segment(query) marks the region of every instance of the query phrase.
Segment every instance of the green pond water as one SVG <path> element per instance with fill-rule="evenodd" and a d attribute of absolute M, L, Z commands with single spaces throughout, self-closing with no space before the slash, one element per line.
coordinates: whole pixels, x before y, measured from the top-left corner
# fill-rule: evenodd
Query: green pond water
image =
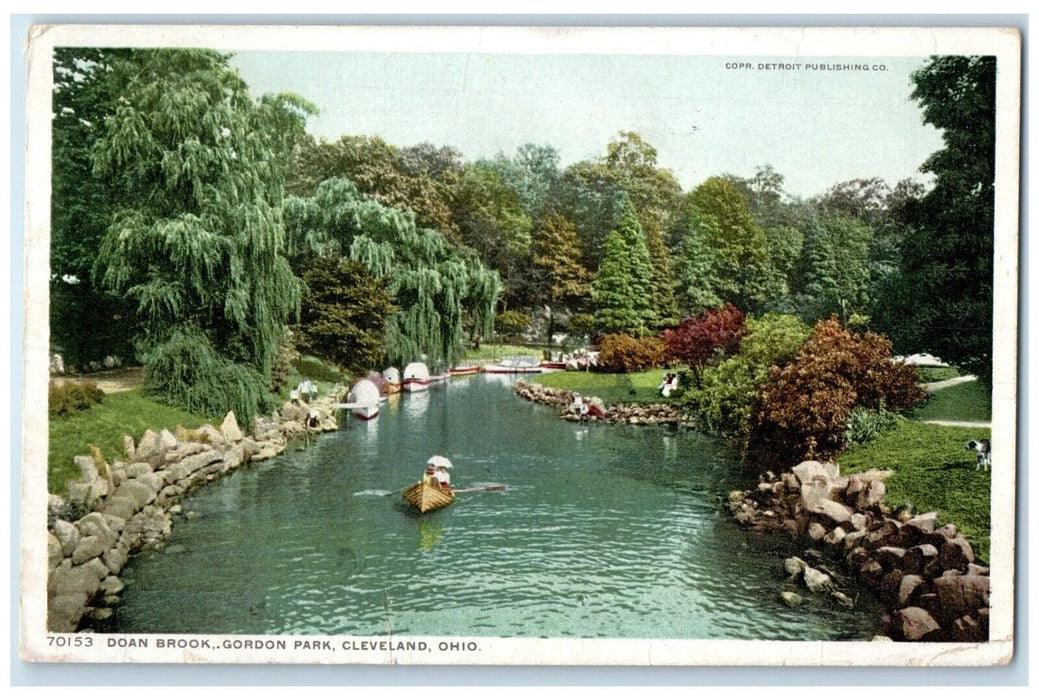
<path fill-rule="evenodd" d="M 723 443 L 694 432 L 646 427 L 572 423 L 558 420 L 553 409 L 528 403 L 511 394 L 509 377 L 480 376 L 456 380 L 421 394 L 393 396 L 372 422 L 341 416 L 339 431 L 314 438 L 306 451 L 292 448 L 280 457 L 231 474 L 184 499 L 183 508 L 197 517 L 178 517 L 165 551 L 134 556 L 121 575 L 127 585 L 123 601 L 102 631 L 156 633 L 419 635 L 815 640 L 870 639 L 880 612 L 868 594 L 845 587 L 859 602 L 855 610 L 842 609 L 825 596 L 805 594 L 805 605 L 791 610 L 780 603 L 783 557 L 803 551 L 787 537 L 743 531 L 721 510 L 720 498 L 731 489 L 753 486 Z M 455 489 L 505 483 L 506 491 L 462 494 L 446 509 L 418 517 L 393 492 L 415 481 L 433 453 L 450 457 Z"/>

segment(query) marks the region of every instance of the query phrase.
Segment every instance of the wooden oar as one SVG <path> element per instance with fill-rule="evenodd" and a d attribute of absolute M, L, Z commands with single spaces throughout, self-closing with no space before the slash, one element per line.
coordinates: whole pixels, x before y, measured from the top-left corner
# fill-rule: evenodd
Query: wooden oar
<path fill-rule="evenodd" d="M 488 491 L 505 491 L 507 487 L 503 484 L 498 484 L 482 487 L 478 487 L 452 491 L 453 494 L 458 494 Z"/>

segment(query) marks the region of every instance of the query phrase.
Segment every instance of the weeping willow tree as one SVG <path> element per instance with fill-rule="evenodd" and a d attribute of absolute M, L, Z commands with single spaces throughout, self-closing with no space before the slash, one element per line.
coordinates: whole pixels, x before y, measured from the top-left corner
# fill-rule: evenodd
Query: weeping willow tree
<path fill-rule="evenodd" d="M 244 82 L 228 65 L 229 57 L 210 50 L 134 50 L 116 57 L 108 67 L 125 87 L 113 110 L 104 118 L 93 146 L 94 175 L 107 180 L 119 204 L 100 243 L 93 274 L 108 290 L 136 299 L 142 331 L 138 340 L 146 359 L 145 389 L 173 404 L 213 415 L 233 408 L 242 420 L 269 408 L 271 365 L 288 321 L 299 311 L 300 285 L 285 259 L 286 239 L 282 216 L 283 184 L 294 141 L 302 136 L 306 115 L 316 112 L 310 104 L 290 94 L 253 101 Z"/>
<path fill-rule="evenodd" d="M 385 344 L 388 362 L 400 365 L 423 358 L 433 366 L 449 365 L 459 358 L 464 349 L 465 323 L 472 323 L 471 331 L 482 334 L 492 333 L 494 308 L 503 287 L 498 274 L 482 265 L 474 250 L 452 244 L 438 231 L 417 227 L 413 213 L 388 207 L 364 195 L 347 179 L 335 178 L 321 182 L 311 198 L 289 198 L 284 209 L 292 253 L 333 250 L 361 264 L 383 283 L 399 310 L 387 319 Z"/>

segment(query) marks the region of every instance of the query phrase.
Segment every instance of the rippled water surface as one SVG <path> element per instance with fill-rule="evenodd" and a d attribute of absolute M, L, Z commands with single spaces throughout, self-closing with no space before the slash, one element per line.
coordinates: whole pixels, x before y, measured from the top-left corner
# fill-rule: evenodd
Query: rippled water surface
<path fill-rule="evenodd" d="M 581 425 L 557 420 L 554 410 L 515 398 L 505 378 L 481 376 L 461 379 L 422 394 L 393 397 L 378 418 L 368 423 L 343 417 L 340 431 L 314 439 L 310 446 L 233 474 L 185 499 L 183 507 L 198 517 L 178 520 L 165 552 L 135 557 L 122 574 L 128 589 L 111 622 L 112 631 L 190 633 L 376 634 L 768 639 L 869 639 L 878 615 L 866 595 L 852 612 L 809 594 L 803 607 L 791 610 L 778 603 L 782 557 L 795 552 L 789 539 L 741 531 L 719 508 L 719 495 L 748 484 L 723 444 L 695 433 L 631 426 Z M 415 481 L 431 454 L 443 454 L 454 461 L 453 484 L 458 488 L 503 483 L 507 491 L 462 494 L 450 508 L 419 517 L 408 511 L 395 491 Z"/>

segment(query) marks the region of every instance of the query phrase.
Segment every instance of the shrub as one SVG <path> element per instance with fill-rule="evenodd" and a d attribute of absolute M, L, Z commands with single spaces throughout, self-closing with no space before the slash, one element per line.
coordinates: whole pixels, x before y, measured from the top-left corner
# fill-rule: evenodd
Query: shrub
<path fill-rule="evenodd" d="M 811 332 L 809 327 L 794 316 L 772 313 L 759 318 L 749 318 L 746 322 L 746 333 L 740 341 L 738 353 L 704 369 L 696 385 L 690 379 L 688 391 L 683 395 L 683 402 L 690 415 L 707 431 L 745 440 L 750 433 L 751 423 L 760 406 L 761 387 L 768 380 L 772 366 L 782 366 L 794 358 Z"/>
<path fill-rule="evenodd" d="M 301 378 L 312 379 L 316 381 L 329 382 L 339 382 L 341 378 L 339 370 L 333 365 L 312 356 L 301 356 L 294 363 L 294 367 Z"/>
<path fill-rule="evenodd" d="M 531 319 L 530 315 L 519 311 L 507 311 L 497 316 L 495 324 L 499 334 L 506 335 L 516 335 L 521 333 L 529 327 L 531 323 Z"/>
<path fill-rule="evenodd" d="M 48 403 L 49 415 L 53 417 L 67 416 L 77 411 L 84 410 L 102 402 L 105 394 L 94 382 L 64 382 L 58 383 L 52 381 L 49 386 L 48 395 Z"/>
<path fill-rule="evenodd" d="M 206 337 L 200 332 L 176 331 L 169 341 L 157 347 L 149 355 L 144 378 L 144 393 L 165 403 L 195 413 L 218 416 L 233 410 L 240 424 L 251 425 L 254 417 L 274 409 L 275 399 L 268 389 L 268 383 L 258 370 L 242 364 L 234 363 L 216 352 Z"/>
<path fill-rule="evenodd" d="M 724 307 L 706 311 L 695 317 L 683 319 L 676 328 L 665 330 L 661 336 L 665 345 L 668 359 L 679 361 L 687 364 L 696 374 L 705 365 L 718 357 L 734 353 L 744 332 L 745 315 L 730 303 Z"/>
<path fill-rule="evenodd" d="M 765 459 L 772 458 L 780 464 L 808 459 L 829 459 L 840 453 L 847 444 L 847 426 L 852 409 L 858 406 L 874 409 L 888 407 L 895 410 L 908 408 L 924 398 L 924 393 L 917 385 L 913 368 L 891 362 L 890 341 L 873 333 L 858 334 L 843 328 L 835 318 L 817 323 L 811 335 L 793 362 L 781 369 L 774 368 L 768 381 L 762 388 L 761 407 L 755 418 L 751 436 L 752 449 Z"/>
<path fill-rule="evenodd" d="M 599 370 L 609 372 L 634 372 L 646 370 L 662 364 L 664 360 L 665 352 L 664 343 L 660 339 L 651 337 L 642 339 L 638 339 L 626 334 L 610 334 L 603 337 L 600 347 Z"/>
<path fill-rule="evenodd" d="M 907 419 L 897 413 L 888 410 L 882 406 L 878 409 L 874 409 L 858 406 L 850 411 L 846 431 L 846 438 L 849 443 L 861 445 L 871 441 L 881 434 L 897 427 Z"/>

